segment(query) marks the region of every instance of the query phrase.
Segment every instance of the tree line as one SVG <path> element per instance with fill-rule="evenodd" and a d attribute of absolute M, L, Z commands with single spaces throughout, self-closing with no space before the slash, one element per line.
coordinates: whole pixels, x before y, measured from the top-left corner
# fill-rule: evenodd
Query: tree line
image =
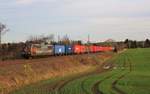
<path fill-rule="evenodd" d="M 20 58 L 20 53 L 23 47 L 30 44 L 36 43 L 40 43 L 57 44 L 64 44 L 68 45 L 75 44 L 83 44 L 81 40 L 72 40 L 66 35 L 61 38 L 60 37 L 59 35 L 58 37 L 58 41 L 56 41 L 54 37 L 56 37 L 52 34 L 51 34 L 47 36 L 42 36 L 44 35 L 38 36 L 30 36 L 28 40 L 26 42 L 14 43 L 5 43 L 1 44 L 1 39 L 3 34 L 8 31 L 8 29 L 5 24 L 0 23 L 0 60 L 4 59 L 8 59 L 12 58 L 16 59 L 17 58 L 15 57 Z M 148 39 L 147 39 L 144 41 L 139 41 L 127 39 L 124 41 L 117 42 L 115 41 L 109 41 L 111 40 L 104 42 L 91 43 L 89 40 L 87 43 L 83 43 L 86 45 L 95 45 L 108 46 L 112 46 L 116 48 L 117 50 L 121 50 L 125 48 L 150 48 L 150 40 Z"/>
<path fill-rule="evenodd" d="M 126 39 L 124 42 L 124 43 L 126 46 L 126 48 L 150 48 L 150 40 L 148 39 L 147 39 L 144 41 L 139 41 Z"/>

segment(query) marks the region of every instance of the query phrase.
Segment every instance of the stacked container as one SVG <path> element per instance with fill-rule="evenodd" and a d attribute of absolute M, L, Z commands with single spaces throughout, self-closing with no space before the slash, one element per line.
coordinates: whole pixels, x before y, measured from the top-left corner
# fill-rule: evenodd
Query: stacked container
<path fill-rule="evenodd" d="M 65 53 L 66 55 L 73 54 L 73 46 L 71 45 L 66 45 L 65 48 Z"/>
<path fill-rule="evenodd" d="M 65 45 L 54 45 L 54 54 L 57 55 L 64 55 L 65 53 Z"/>

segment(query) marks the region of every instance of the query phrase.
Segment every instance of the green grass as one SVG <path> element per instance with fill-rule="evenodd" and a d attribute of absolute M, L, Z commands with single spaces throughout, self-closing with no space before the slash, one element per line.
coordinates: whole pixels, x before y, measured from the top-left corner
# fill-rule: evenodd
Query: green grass
<path fill-rule="evenodd" d="M 102 92 L 105 94 L 121 94 L 113 88 L 113 83 L 117 80 L 118 80 L 114 87 L 116 87 L 127 94 L 150 94 L 150 49 L 130 49 L 120 54 L 118 54 L 111 59 L 106 62 L 106 63 L 113 62 L 114 66 L 114 68 L 106 72 L 100 73 L 94 73 L 90 75 L 76 79 L 65 84 L 63 87 L 59 88 L 59 87 L 54 90 L 51 93 L 49 90 L 48 91 L 46 86 L 48 86 L 54 84 L 60 80 L 63 78 L 54 79 L 56 80 L 51 80 L 43 81 L 42 83 L 34 85 L 31 85 L 25 88 L 21 89 L 14 93 L 12 94 L 94 94 L 92 90 L 92 89 L 97 82 L 100 82 L 97 88 Z M 67 77 L 62 79 L 66 80 L 68 80 L 71 78 L 69 77 Z M 119 78 L 123 75 L 124 75 L 120 80 Z"/>
<path fill-rule="evenodd" d="M 101 87 L 104 92 L 104 94 L 106 93 L 107 94 L 110 90 L 111 92 L 111 84 L 109 83 L 112 83 L 114 79 L 120 75 L 121 75 L 126 72 L 128 72 L 123 69 L 121 69 L 124 64 L 125 61 L 124 60 L 124 54 L 121 54 L 121 56 L 116 56 L 110 60 L 106 62 L 114 62 L 119 65 L 117 65 L 118 67 L 119 68 L 105 73 L 103 73 L 92 75 L 76 80 L 73 81 L 68 84 L 64 87 L 62 89 L 60 93 L 61 94 L 91 94 L 93 93 L 92 90 L 93 85 L 97 82 L 101 80 L 103 80 L 107 77 L 113 75 L 111 78 L 112 79 L 109 79 L 103 82 L 101 86 Z M 123 62 L 120 63 L 120 61 L 122 61 L 123 59 Z"/>
<path fill-rule="evenodd" d="M 125 53 L 127 53 L 132 63 L 133 68 L 132 71 L 132 72 L 122 79 L 121 79 L 117 85 L 119 87 L 125 91 L 127 91 L 127 93 L 132 94 L 150 94 L 150 49 L 131 49 L 133 50 L 129 50 Z"/>
<path fill-rule="evenodd" d="M 150 49 L 130 49 L 123 53 L 116 56 L 111 60 L 110 61 L 115 63 L 115 64 L 117 67 L 117 69 L 113 69 L 112 71 L 105 73 L 101 74 L 93 75 L 76 80 L 68 84 L 62 89 L 60 94 L 92 94 L 91 88 L 93 87 L 94 83 L 98 82 L 98 81 L 102 80 L 106 77 L 110 75 L 114 75 L 110 78 L 105 80 L 99 85 L 99 89 L 105 94 L 115 94 L 119 93 L 112 88 L 112 83 L 121 76 L 125 74 L 127 74 L 117 82 L 116 87 L 120 89 L 122 91 L 128 94 L 150 94 L 150 55 Z M 131 70 L 131 72 L 129 71 Z M 131 66 L 131 69 L 130 68 Z"/>
<path fill-rule="evenodd" d="M 51 79 L 43 81 L 42 81 L 39 83 L 34 84 L 30 85 L 20 88 L 19 88 L 11 93 L 12 94 L 42 94 L 45 93 L 43 94 L 48 94 L 48 91 L 47 90 L 42 88 L 43 84 L 45 86 L 48 84 L 53 84 L 57 81 L 61 79 L 59 78 L 55 79 Z M 42 93 L 42 92 L 43 92 L 44 93 Z"/>

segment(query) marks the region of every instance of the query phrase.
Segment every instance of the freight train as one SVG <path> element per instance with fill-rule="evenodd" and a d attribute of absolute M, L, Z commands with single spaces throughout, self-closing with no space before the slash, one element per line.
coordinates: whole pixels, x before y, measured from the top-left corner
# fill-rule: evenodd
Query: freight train
<path fill-rule="evenodd" d="M 103 46 L 87 45 L 61 45 L 55 44 L 57 45 L 43 44 L 30 44 L 32 45 L 25 46 L 22 51 L 22 56 L 25 58 L 27 58 L 39 56 L 45 56 L 56 55 L 54 56 L 61 55 L 67 55 L 76 54 L 91 53 L 104 52 L 109 51 L 113 51 L 114 49 L 114 47 Z"/>

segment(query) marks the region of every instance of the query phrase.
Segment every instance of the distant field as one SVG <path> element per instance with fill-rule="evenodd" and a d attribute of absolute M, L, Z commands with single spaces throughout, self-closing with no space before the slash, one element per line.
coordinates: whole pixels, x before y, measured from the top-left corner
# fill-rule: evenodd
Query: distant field
<path fill-rule="evenodd" d="M 105 65 L 103 67 L 105 71 L 103 73 L 96 71 L 91 72 L 84 75 L 76 75 L 64 78 L 59 78 L 54 80 L 50 80 L 44 81 L 39 84 L 29 86 L 21 89 L 10 94 L 150 94 L 150 49 L 129 49 L 131 50 L 126 50 L 125 52 L 115 55 L 114 57 L 107 61 Z"/>

